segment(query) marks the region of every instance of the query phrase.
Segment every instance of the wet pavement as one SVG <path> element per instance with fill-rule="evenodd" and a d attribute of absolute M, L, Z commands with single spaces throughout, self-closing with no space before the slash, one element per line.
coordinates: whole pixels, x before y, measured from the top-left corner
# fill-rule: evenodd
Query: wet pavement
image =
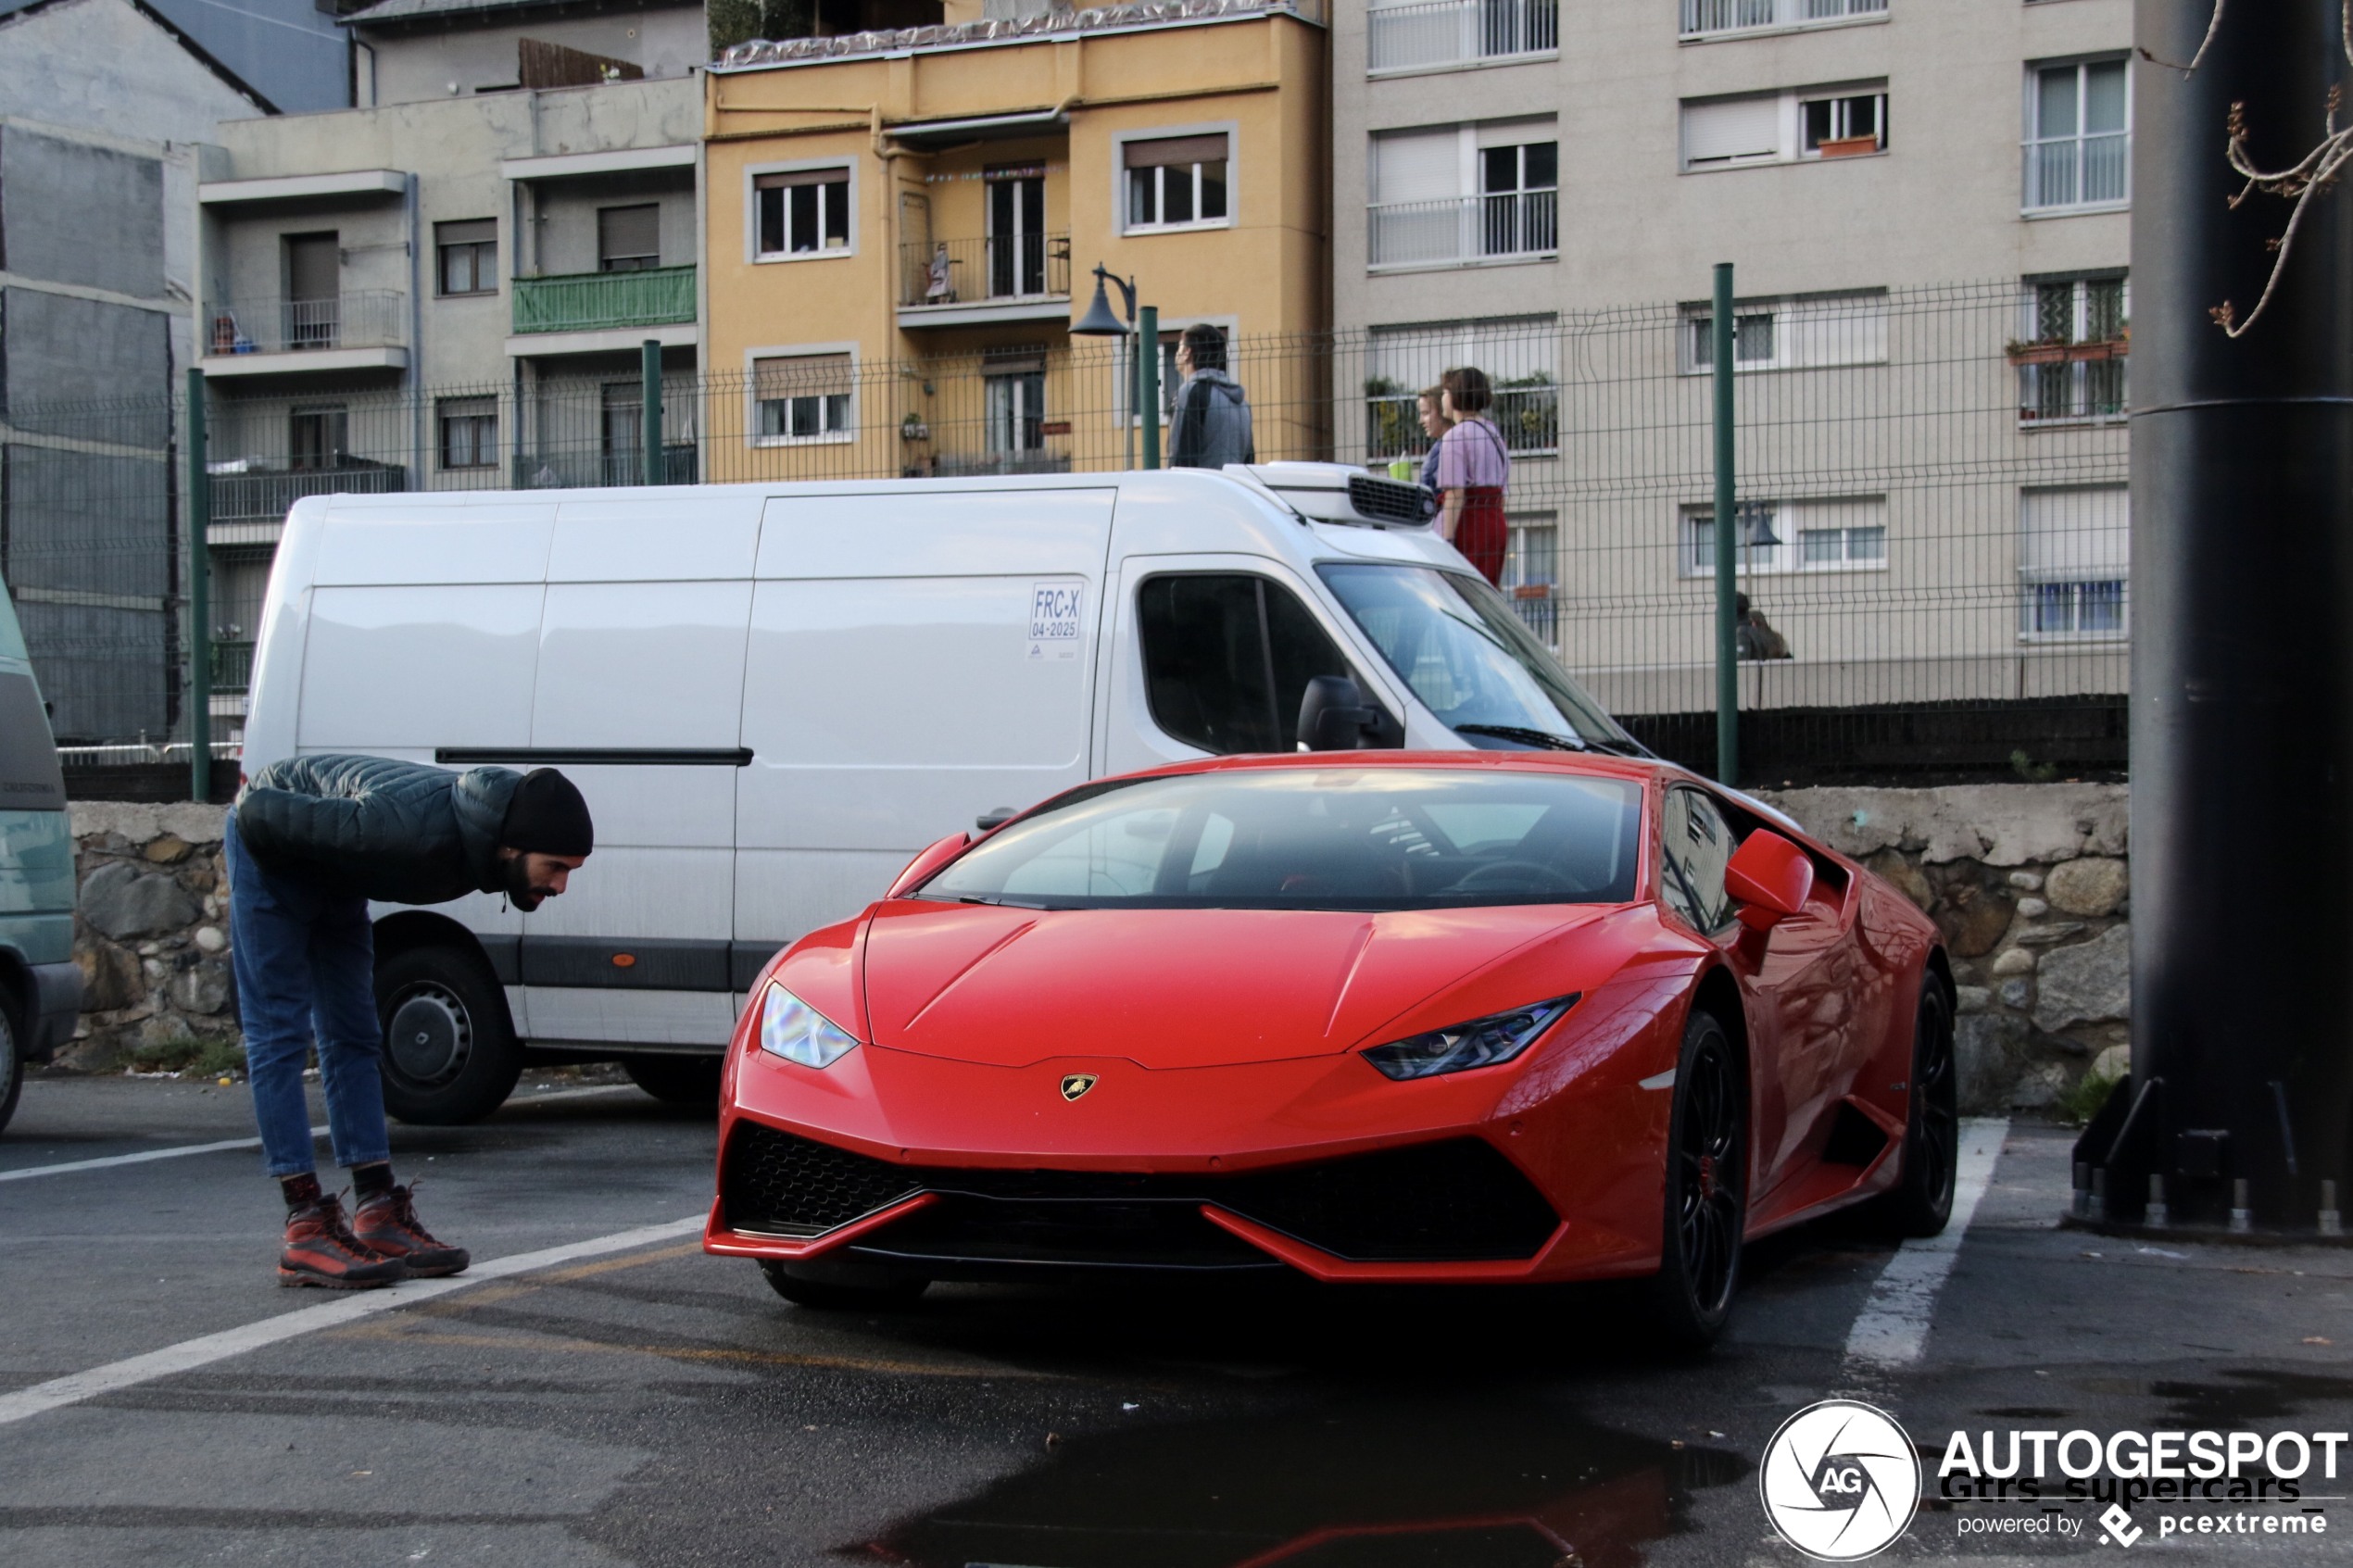
<path fill-rule="evenodd" d="M 1954 1427 L 2324 1429 L 2353 1425 L 2353 1252 L 2123 1243 L 2058 1230 L 2070 1134 L 2015 1126 L 1933 1312 L 1922 1361 L 1890 1372 L 1847 1361 L 1846 1337 L 1894 1249 L 1852 1224 L 1828 1223 L 1759 1244 L 1731 1336 L 1702 1361 L 1643 1353 L 1626 1303 L 1608 1293 L 942 1287 L 907 1312 L 823 1315 L 778 1300 L 751 1263 L 703 1258 L 689 1236 L 581 1257 L 347 1320 L 10 1422 L 9 1393 L 321 1303 L 271 1281 L 275 1195 L 245 1148 L 11 1179 L 10 1172 L 250 1136 L 242 1091 L 162 1081 L 39 1079 L 0 1151 L 0 1562 L 47 1563 L 912 1564 L 924 1568 L 1499 1568 L 1803 1562 L 1771 1535 L 1756 1490 L 1766 1442 L 1795 1410 L 1841 1392 L 1891 1411 L 1933 1461 Z M 630 1090 L 533 1092 L 476 1128 L 395 1130 L 403 1175 L 422 1174 L 427 1222 L 490 1260 L 692 1218 L 709 1200 L 712 1128 Z M 2101 1552 L 2092 1503 L 2067 1505 L 2078 1534 L 1961 1534 L 1966 1518 L 2050 1518 L 2036 1505 L 1959 1502 L 1925 1508 L 1886 1557 L 2000 1560 Z M 2135 1551 L 2203 1562 L 2353 1562 L 2353 1486 L 2312 1484 L 2296 1509 L 2321 1507 L 2343 1536 L 2160 1540 L 2146 1504 Z"/>

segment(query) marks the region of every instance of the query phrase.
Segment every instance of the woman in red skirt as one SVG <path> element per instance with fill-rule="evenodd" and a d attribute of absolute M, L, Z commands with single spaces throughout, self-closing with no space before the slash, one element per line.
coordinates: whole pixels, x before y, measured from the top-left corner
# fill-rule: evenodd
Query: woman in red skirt
<path fill-rule="evenodd" d="M 1487 414 L 1492 396 L 1489 378 L 1478 368 L 1465 367 L 1447 370 L 1441 381 L 1445 415 L 1455 422 L 1439 444 L 1436 480 L 1445 497 L 1439 521 L 1441 532 L 1491 583 L 1499 584 L 1509 540 L 1504 503 L 1510 465 L 1504 436 Z"/>

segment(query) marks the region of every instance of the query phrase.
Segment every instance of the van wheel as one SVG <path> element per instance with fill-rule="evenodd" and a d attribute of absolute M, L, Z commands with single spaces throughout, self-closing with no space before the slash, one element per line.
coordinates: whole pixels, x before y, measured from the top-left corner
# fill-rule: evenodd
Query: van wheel
<path fill-rule="evenodd" d="M 921 1276 L 897 1275 L 851 1264 L 831 1263 L 792 1264 L 762 1259 L 758 1263 L 774 1293 L 798 1306 L 821 1311 L 892 1310 L 912 1307 L 932 1282 Z"/>
<path fill-rule="evenodd" d="M 0 1130 L 4 1130 L 12 1117 L 20 1097 L 26 1064 L 21 1053 L 25 1037 L 17 1003 L 4 988 L 0 988 Z"/>
<path fill-rule="evenodd" d="M 641 1055 L 623 1058 L 622 1066 L 635 1084 L 651 1097 L 669 1104 L 705 1110 L 715 1109 L 718 1100 L 724 1060 L 721 1056 Z"/>
<path fill-rule="evenodd" d="M 479 1120 L 504 1103 L 520 1077 L 522 1062 L 496 979 L 479 955 L 456 947 L 432 946 L 404 949 L 377 960 L 375 989 L 384 1038 L 382 1067 L 386 1110 L 404 1123 L 452 1126 Z"/>

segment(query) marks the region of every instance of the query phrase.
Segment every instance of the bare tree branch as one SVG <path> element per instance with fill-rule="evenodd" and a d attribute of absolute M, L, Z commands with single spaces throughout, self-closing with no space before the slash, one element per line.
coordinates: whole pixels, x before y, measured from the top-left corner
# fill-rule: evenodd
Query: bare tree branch
<path fill-rule="evenodd" d="M 2233 102 L 2227 118 L 2225 157 L 2231 168 L 2246 181 L 2227 203 L 2235 211 L 2250 195 L 2259 192 L 2293 202 L 2283 233 L 2265 243 L 2274 260 L 2255 307 L 2241 320 L 2231 300 L 2209 309 L 2208 315 L 2233 339 L 2244 336 L 2260 317 L 2277 292 L 2296 237 L 2313 198 L 2333 189 L 2348 160 L 2353 160 L 2353 127 L 2339 126 L 2338 118 L 2344 106 L 2342 89 L 2333 87 L 2325 98 L 2323 139 L 2293 165 L 2271 171 L 2258 167 L 2247 148 L 2249 131 L 2244 102 Z M 2206 36 L 2189 63 L 2173 67 L 2145 49 L 2138 51 L 2145 60 L 2190 74 L 2197 69 L 2215 42 L 2225 14 L 2227 0 L 2215 0 Z M 2353 0 L 2340 4 L 2340 45 L 2349 65 L 2353 65 Z"/>

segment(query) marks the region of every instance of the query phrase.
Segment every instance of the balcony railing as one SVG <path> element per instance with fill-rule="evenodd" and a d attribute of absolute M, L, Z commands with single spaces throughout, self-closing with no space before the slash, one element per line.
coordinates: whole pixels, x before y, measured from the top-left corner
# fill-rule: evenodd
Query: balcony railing
<path fill-rule="evenodd" d="M 583 488 L 635 486 L 644 483 L 643 455 L 637 448 L 574 451 L 517 455 L 513 460 L 513 485 L 517 488 Z M 699 483 L 699 455 L 696 443 L 665 441 L 662 456 L 663 471 L 661 483 L 673 485 Z"/>
<path fill-rule="evenodd" d="M 1540 372 L 1492 383 L 1492 401 L 1486 414 L 1504 436 L 1507 451 L 1516 457 L 1558 450 L 1559 442 L 1559 390 L 1549 375 Z M 1416 419 L 1417 393 L 1404 390 L 1382 377 L 1366 382 L 1366 456 L 1381 461 L 1410 457 L 1418 466 L 1430 445 Z"/>
<path fill-rule="evenodd" d="M 2124 203 L 2129 197 L 2130 132 L 2113 132 L 2029 142 L 2023 149 L 2023 206 L 2030 210 Z"/>
<path fill-rule="evenodd" d="M 1373 6 L 1367 13 L 1369 72 L 1434 69 L 1516 56 L 1554 52 L 1558 47 L 1558 0 L 1422 0 L 1418 3 Z"/>
<path fill-rule="evenodd" d="M 1688 37 L 1759 29 L 1804 26 L 1808 23 L 1833 21 L 1858 16 L 1885 14 L 1888 0 L 1682 0 L 1681 32 Z"/>
<path fill-rule="evenodd" d="M 1070 293 L 1070 240 L 1067 234 L 1038 233 L 901 245 L 900 307 L 909 307 L 1034 299 L 1067 298 Z"/>
<path fill-rule="evenodd" d="M 207 307 L 207 353 L 213 355 L 275 353 L 399 345 L 406 338 L 406 295 L 396 291 L 356 291 L 314 300 L 251 299 L 217 302 Z"/>
<path fill-rule="evenodd" d="M 1557 193 L 1552 189 L 1441 201 L 1376 205 L 1368 212 L 1369 265 L 1376 267 L 1439 264 L 1471 259 L 1539 257 L 1557 254 Z"/>
<path fill-rule="evenodd" d="M 249 641 L 210 643 L 210 689 L 217 694 L 242 693 L 249 687 L 255 644 Z"/>
<path fill-rule="evenodd" d="M 2020 423 L 2025 424 L 2122 418 L 2127 411 L 2129 345 L 2120 339 L 2112 342 L 2026 344 L 2013 346 L 2008 356 L 2020 373 Z"/>
<path fill-rule="evenodd" d="M 513 279 L 513 331 L 518 334 L 623 329 L 688 322 L 696 320 L 697 267 L 689 265 L 633 270 Z"/>
<path fill-rule="evenodd" d="M 393 494 L 408 489 L 405 468 L 340 455 L 331 466 L 297 469 L 290 467 L 251 468 L 236 472 L 214 471 L 210 479 L 212 524 L 283 521 L 296 501 L 308 495 L 341 494 Z"/>

